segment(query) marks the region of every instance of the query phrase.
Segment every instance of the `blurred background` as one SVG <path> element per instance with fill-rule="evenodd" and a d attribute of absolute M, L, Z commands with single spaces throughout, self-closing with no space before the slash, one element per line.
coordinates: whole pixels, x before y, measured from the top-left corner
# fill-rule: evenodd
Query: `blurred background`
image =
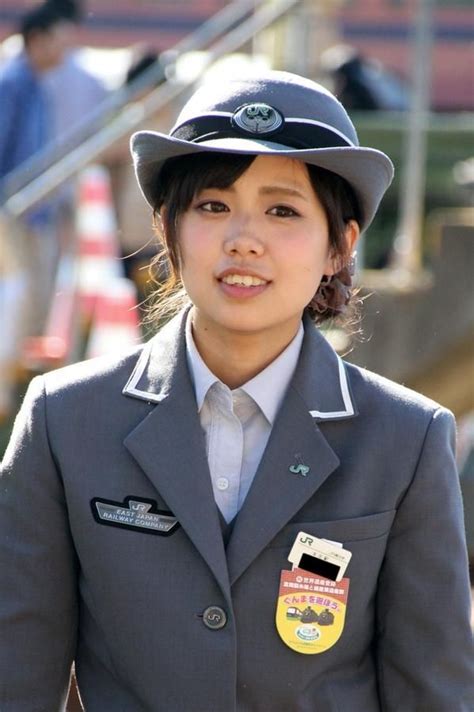
<path fill-rule="evenodd" d="M 358 281 L 365 304 L 359 334 L 331 328 L 327 337 L 350 360 L 418 390 L 453 410 L 459 425 L 458 457 L 465 503 L 470 555 L 474 559 L 474 135 L 474 12 L 470 0 L 166 0 L 50 0 L 42 4 L 28 0 L 3 0 L 0 10 L 0 236 L 0 458 L 23 394 L 31 376 L 74 361 L 117 350 L 149 336 L 151 328 L 142 326 L 143 306 L 151 287 L 147 266 L 154 249 L 150 214 L 135 184 L 127 145 L 131 132 L 145 128 L 168 131 L 180 107 L 205 75 L 223 83 L 232 74 L 251 73 L 264 67 L 294 71 L 326 84 L 340 97 L 354 120 L 361 142 L 388 152 L 396 166 L 396 178 L 358 252 Z"/>
<path fill-rule="evenodd" d="M 396 165 L 396 178 L 359 249 L 357 279 L 364 302 L 362 322 L 351 331 L 331 327 L 326 334 L 338 350 L 350 360 L 418 390 L 453 410 L 458 420 L 458 455 L 470 558 L 474 562 L 474 119 L 474 10 L 469 0 L 49 0 L 2 0 L 0 16 L 0 459 L 6 446 L 15 415 L 30 379 L 36 374 L 83 359 L 125 348 L 151 336 L 151 326 L 143 326 L 144 303 L 153 287 L 147 267 L 155 249 L 150 215 L 135 183 L 127 146 L 131 132 L 145 128 L 168 131 L 180 107 L 205 75 L 223 83 L 233 74 L 251 73 L 265 67 L 295 71 L 325 84 L 339 96 L 354 120 L 361 142 L 388 152 Z M 80 709 L 73 685 L 68 710 Z"/>

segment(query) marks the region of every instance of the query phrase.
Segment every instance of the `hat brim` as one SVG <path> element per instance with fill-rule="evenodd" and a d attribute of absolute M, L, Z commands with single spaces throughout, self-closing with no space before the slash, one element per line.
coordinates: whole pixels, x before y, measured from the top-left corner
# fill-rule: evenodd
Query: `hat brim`
<path fill-rule="evenodd" d="M 360 230 L 365 230 L 371 222 L 382 198 L 393 178 L 394 170 L 391 160 L 382 152 L 376 149 L 354 146 L 329 148 L 295 149 L 269 141 L 240 138 L 223 138 L 199 143 L 195 143 L 175 138 L 168 135 L 150 131 L 140 131 L 133 135 L 130 142 L 138 184 L 145 199 L 153 208 L 159 174 L 165 161 L 171 158 L 207 152 L 218 153 L 256 155 L 276 155 L 299 160 L 331 171 L 347 180 L 352 187 L 360 203 L 363 218 Z"/>

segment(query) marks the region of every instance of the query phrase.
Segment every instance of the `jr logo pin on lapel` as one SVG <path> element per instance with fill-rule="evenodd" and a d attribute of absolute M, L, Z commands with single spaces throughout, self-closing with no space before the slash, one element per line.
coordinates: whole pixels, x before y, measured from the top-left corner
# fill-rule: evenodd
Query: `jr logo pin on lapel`
<path fill-rule="evenodd" d="M 300 453 L 296 453 L 295 458 L 296 462 L 294 464 L 290 465 L 288 469 L 291 473 L 300 475 L 306 477 L 310 471 L 309 466 L 301 462 L 301 457 Z"/>
<path fill-rule="evenodd" d="M 318 538 L 299 531 L 288 558 L 293 565 L 293 571 L 283 570 L 281 576 L 276 615 L 276 626 L 279 634 L 286 645 L 297 652 L 304 654 L 315 654 L 324 652 L 333 646 L 341 636 L 344 626 L 349 588 L 349 578 L 342 578 L 351 557 L 351 552 L 345 550 L 340 543 Z"/>
<path fill-rule="evenodd" d="M 107 499 L 95 498 L 91 500 L 91 507 L 94 518 L 99 524 L 127 529 L 155 535 L 167 536 L 175 532 L 179 526 L 178 520 L 171 512 L 158 510 L 156 501 L 127 495 L 122 503 Z"/>
<path fill-rule="evenodd" d="M 301 464 L 294 464 L 289 467 L 289 471 L 295 474 L 298 474 L 306 477 L 310 470 L 310 469 L 307 465 Z"/>

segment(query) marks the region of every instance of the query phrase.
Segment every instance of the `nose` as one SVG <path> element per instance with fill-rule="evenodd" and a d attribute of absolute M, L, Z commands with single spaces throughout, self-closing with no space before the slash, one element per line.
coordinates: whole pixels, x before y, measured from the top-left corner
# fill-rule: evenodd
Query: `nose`
<path fill-rule="evenodd" d="M 235 219 L 224 242 L 224 250 L 227 254 L 235 256 L 248 256 L 246 255 L 261 256 L 264 252 L 264 245 L 256 225 L 250 217 Z"/>

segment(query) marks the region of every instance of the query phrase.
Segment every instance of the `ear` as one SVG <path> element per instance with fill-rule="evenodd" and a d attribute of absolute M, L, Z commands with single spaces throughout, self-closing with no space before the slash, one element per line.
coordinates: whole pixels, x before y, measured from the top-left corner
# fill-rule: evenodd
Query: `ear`
<path fill-rule="evenodd" d="M 352 254 L 354 251 L 358 240 L 360 236 L 360 228 L 358 223 L 354 220 L 350 220 L 346 226 L 345 233 L 345 238 L 349 254 Z"/>
<path fill-rule="evenodd" d="M 353 254 L 355 248 L 360 235 L 360 228 L 358 224 L 355 220 L 350 220 L 345 227 L 344 237 L 346 244 L 347 255 L 349 256 Z M 344 262 L 341 255 L 330 252 L 328 256 L 324 272 L 324 274 L 330 276 L 335 274 L 341 270 L 344 265 Z"/>

